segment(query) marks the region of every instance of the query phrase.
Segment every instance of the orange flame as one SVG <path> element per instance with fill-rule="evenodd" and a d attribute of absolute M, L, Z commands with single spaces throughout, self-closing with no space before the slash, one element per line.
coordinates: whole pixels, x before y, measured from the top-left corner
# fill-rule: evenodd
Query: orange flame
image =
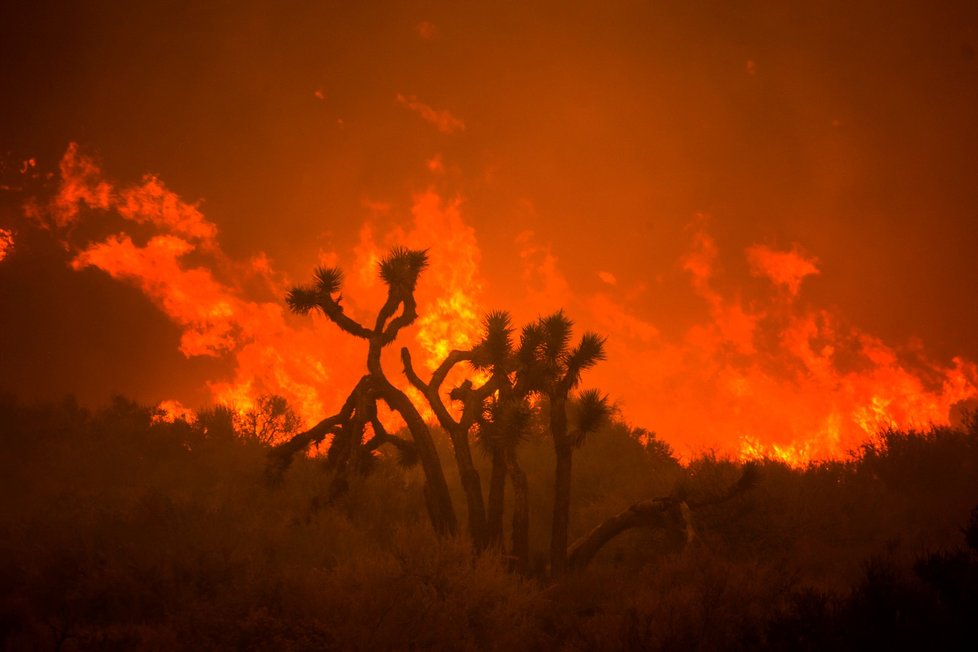
<path fill-rule="evenodd" d="M 4 260 L 13 249 L 14 245 L 13 233 L 9 230 L 0 228 L 0 261 Z"/>
<path fill-rule="evenodd" d="M 625 387 L 623 408 L 634 417 L 639 412 L 669 441 L 681 441 L 689 454 L 711 447 L 746 458 L 767 457 L 798 465 L 815 459 L 842 457 L 887 426 L 903 428 L 948 424 L 955 407 L 978 396 L 978 367 L 962 358 L 954 358 L 947 367 L 917 355 L 910 357 L 855 327 L 828 310 L 804 308 L 794 300 L 805 278 L 819 273 L 815 260 L 802 255 L 797 248 L 782 252 L 755 244 L 744 252 L 754 274 L 769 279 L 775 292 L 765 300 L 745 301 L 736 290 L 723 292 L 715 288 L 717 245 L 707 231 L 703 216 L 692 224 L 692 247 L 680 262 L 693 288 L 709 307 L 709 320 L 689 326 L 680 340 L 667 340 L 651 322 L 635 317 L 623 303 L 601 293 L 589 302 L 599 327 L 609 334 L 610 357 L 629 356 L 631 363 L 616 383 Z"/>
<path fill-rule="evenodd" d="M 618 398 L 627 418 L 652 427 L 682 455 L 710 448 L 746 458 L 764 456 L 794 464 L 846 454 L 886 425 L 901 428 L 948 423 L 955 408 L 978 397 L 978 367 L 961 357 L 944 364 L 926 358 L 921 351 L 895 347 L 852 325 L 830 310 L 808 307 L 803 300 L 806 280 L 821 273 L 817 260 L 794 246 L 784 251 L 756 244 L 743 251 L 752 274 L 769 282 L 761 296 L 746 300 L 737 285 L 726 282 L 717 264 L 719 249 L 701 215 L 690 226 L 691 247 L 677 262 L 683 276 L 706 307 L 704 320 L 683 326 L 678 335 L 634 310 L 635 300 L 646 288 L 606 269 L 591 272 L 601 283 L 591 296 L 573 292 L 550 245 L 528 230 L 515 237 L 523 268 L 524 296 L 508 297 L 503 306 L 529 318 L 564 306 L 583 328 L 608 336 L 609 361 L 589 372 L 588 378 Z M 363 347 L 318 316 L 298 319 L 286 313 L 282 299 L 290 283 L 263 253 L 243 262 L 229 259 L 218 246 L 218 230 L 195 205 L 183 201 L 154 176 L 129 187 L 107 181 L 98 165 L 71 144 L 61 162 L 61 183 L 42 214 L 67 239 L 80 237 L 69 226 L 78 219 L 101 219 L 139 226 L 94 241 L 72 242 L 74 269 L 94 267 L 137 287 L 181 329 L 180 350 L 187 356 L 210 356 L 230 360 L 234 371 L 208 385 L 214 400 L 246 412 L 262 393 L 282 394 L 308 424 L 336 411 L 363 368 Z M 392 205 L 366 202 L 367 214 L 345 282 L 344 303 L 350 314 L 370 325 L 385 292 L 377 276 L 377 262 L 393 244 L 429 250 L 430 265 L 417 289 L 419 321 L 400 338 L 416 352 L 418 367 L 435 368 L 450 350 L 469 348 L 479 339 L 479 315 L 486 308 L 479 247 L 474 230 L 462 217 L 463 201 L 428 189 L 413 196 L 409 220 L 397 220 Z M 384 356 L 391 380 L 404 387 L 394 346 Z M 9 251 L 13 236 L 0 231 L 0 251 Z M 336 254 L 322 253 L 324 264 L 339 264 Z M 165 414 L 179 415 L 179 405 L 164 405 Z"/>
<path fill-rule="evenodd" d="M 417 290 L 418 318 L 414 339 L 423 355 L 423 363 L 432 371 L 451 350 L 471 348 L 479 337 L 480 296 L 483 283 L 479 272 L 480 254 L 474 231 L 461 217 L 461 199 L 446 200 L 431 189 L 414 195 L 411 212 L 412 221 L 408 230 L 396 225 L 378 240 L 369 221 L 360 230 L 360 241 L 356 248 L 356 273 L 353 278 L 359 286 L 354 291 L 359 296 L 372 295 L 375 302 L 381 301 L 380 281 L 377 277 L 377 264 L 389 248 L 396 245 L 428 250 L 430 263 Z M 373 204 L 373 208 L 382 214 L 389 207 Z"/>
<path fill-rule="evenodd" d="M 284 396 L 308 425 L 336 410 L 363 364 L 360 347 L 320 317 L 298 319 L 286 314 L 282 300 L 289 283 L 276 272 L 267 256 L 260 253 L 244 264 L 227 259 L 216 242 L 217 228 L 205 218 L 196 205 L 186 203 L 154 176 L 146 176 L 138 186 L 120 187 L 105 179 L 99 166 L 72 144 L 61 161 L 61 186 L 45 212 L 54 228 L 62 228 L 83 217 L 83 210 L 114 213 L 126 221 L 152 228 L 156 233 L 140 244 L 127 232 L 113 234 L 98 242 L 74 243 L 73 268 L 95 267 L 118 279 L 135 285 L 181 328 L 180 351 L 186 356 L 228 357 L 234 362 L 233 377 L 209 383 L 214 400 L 242 413 L 252 408 L 260 394 L 272 393 Z M 431 243 L 433 232 L 441 235 L 430 253 L 431 265 L 418 292 L 419 312 L 423 315 L 413 333 L 425 367 L 434 368 L 448 350 L 471 346 L 478 334 L 477 294 L 481 286 L 474 232 L 460 219 L 460 200 L 445 201 L 433 191 L 417 194 L 412 211 L 413 225 L 407 232 L 398 226 L 383 235 L 384 246 L 378 248 L 369 225 L 365 225 L 357 253 L 359 273 L 348 277 L 349 306 L 362 315 L 378 296 L 377 263 L 387 248 L 395 243 L 422 249 Z M 167 418 L 176 418 L 182 408 L 175 400 L 159 404 Z M 241 288 L 254 287 L 256 279 L 268 298 L 259 300 Z"/>
<path fill-rule="evenodd" d="M 360 230 L 360 241 L 356 248 L 356 278 L 361 285 L 357 292 L 366 296 L 372 290 L 379 301 L 379 281 L 376 275 L 377 263 L 390 247 L 398 244 L 416 249 L 428 249 L 430 262 L 416 293 L 419 317 L 414 328 L 414 350 L 421 353 L 420 362 L 430 371 L 434 370 L 451 351 L 471 348 L 478 341 L 480 334 L 480 302 L 483 283 L 479 272 L 480 254 L 474 231 L 462 218 L 460 198 L 447 200 L 431 189 L 414 195 L 411 211 L 412 221 L 408 230 L 398 226 L 390 227 L 379 243 L 369 222 Z M 391 379 L 406 391 L 427 421 L 432 421 L 435 416 L 418 392 L 398 378 Z M 466 369 L 456 368 L 443 387 L 446 394 L 464 373 L 478 383 L 487 379 Z M 389 207 L 373 204 L 372 208 L 385 214 Z M 399 363 L 392 358 L 388 368 L 398 368 Z"/>
<path fill-rule="evenodd" d="M 216 243 L 217 230 L 194 205 L 185 203 L 154 177 L 148 176 L 137 186 L 120 188 L 105 179 L 93 159 L 79 154 L 77 146 L 71 144 L 61 163 L 61 184 L 46 213 L 57 228 L 80 218 L 82 208 L 112 211 L 127 221 L 155 228 L 159 232 L 140 245 L 127 233 L 113 234 L 101 241 L 75 245 L 74 268 L 97 267 L 115 278 L 137 285 L 182 331 L 179 350 L 186 356 L 230 357 L 234 363 L 233 378 L 211 382 L 210 389 L 216 401 L 240 411 L 248 409 L 259 394 L 272 393 L 284 395 L 308 423 L 322 418 L 326 404 L 334 404 L 339 390 L 329 384 L 330 374 L 322 363 L 335 344 L 328 335 L 324 338 L 309 326 L 292 325 L 280 300 L 284 292 L 265 256 L 258 256 L 246 265 L 227 260 Z M 240 287 L 257 279 L 265 288 L 268 300 L 262 301 L 246 296 Z M 208 266 L 187 263 L 190 253 L 203 254 Z M 161 408 L 170 415 L 166 401 Z"/>
<path fill-rule="evenodd" d="M 192 421 L 194 417 L 194 411 L 175 400 L 165 400 L 158 403 L 156 407 L 159 413 L 153 418 L 154 422 L 175 423 L 177 420 Z"/>

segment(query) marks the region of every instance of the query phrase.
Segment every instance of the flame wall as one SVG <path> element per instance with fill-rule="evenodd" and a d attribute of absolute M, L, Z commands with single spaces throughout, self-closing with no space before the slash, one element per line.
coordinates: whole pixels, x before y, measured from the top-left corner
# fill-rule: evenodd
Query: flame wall
<path fill-rule="evenodd" d="M 598 286 L 586 291 L 573 288 L 550 244 L 528 229 L 512 235 L 519 256 L 521 293 L 500 296 L 481 272 L 482 254 L 476 232 L 465 220 L 463 199 L 430 189 L 415 193 L 403 218 L 394 205 L 365 203 L 357 244 L 351 253 L 324 251 L 307 265 L 340 263 L 347 269 L 343 302 L 352 315 L 368 323 L 385 292 L 375 272 L 378 259 L 392 245 L 430 249 L 431 263 L 418 288 L 420 319 L 403 338 L 430 371 L 451 349 L 469 347 L 477 337 L 480 315 L 492 307 L 511 309 L 522 322 L 556 308 L 567 308 L 579 326 L 608 336 L 609 360 L 587 377 L 617 400 L 625 419 L 656 431 L 683 455 L 711 449 L 727 454 L 775 456 L 794 463 L 842 455 L 886 426 L 913 427 L 948 423 L 955 408 L 978 396 L 978 373 L 973 362 L 957 357 L 947 366 L 930 360 L 921 347 L 895 347 L 849 323 L 833 310 L 805 300 L 805 283 L 822 273 L 817 259 L 796 245 L 783 250 L 756 243 L 741 251 L 749 276 L 739 280 L 725 278 L 708 215 L 692 215 L 686 227 L 686 250 L 676 252 L 675 266 L 693 301 L 700 303 L 703 317 L 674 334 L 636 313 L 630 303 L 645 290 L 621 283 L 613 273 L 597 269 Z M 94 159 L 72 144 L 61 159 L 54 196 L 26 204 L 27 215 L 56 234 L 70 250 L 73 269 L 97 268 L 118 281 L 137 287 L 181 330 L 179 349 L 185 357 L 218 357 L 232 361 L 232 372 L 207 383 L 213 401 L 248 410 L 261 393 L 284 395 L 309 424 L 336 410 L 364 367 L 364 344 L 342 335 L 322 317 L 298 318 L 287 314 L 282 299 L 292 280 L 260 251 L 241 261 L 228 256 L 221 248 L 218 229 L 196 205 L 183 200 L 152 174 L 129 186 L 109 180 Z M 186 408 L 167 395 L 162 405 L 174 415 Z M 386 360 L 390 376 L 400 378 L 396 352 Z M 14 242 L 10 231 L 4 233 L 5 251 Z"/>
<path fill-rule="evenodd" d="M 731 453 L 764 451 L 794 459 L 845 452 L 882 423 L 925 425 L 957 418 L 974 400 L 978 273 L 978 193 L 978 6 L 974 2 L 666 3 L 457 3 L 302 3 L 79 3 L 59 7 L 40 1 L 10 5 L 0 26 L 0 389 L 39 398 L 74 391 L 93 403 L 114 390 L 148 400 L 247 402 L 266 390 L 286 394 L 309 419 L 331 410 L 362 369 L 362 348 L 315 319 L 296 319 L 282 310 L 283 291 L 323 262 L 346 269 L 345 305 L 366 319 L 383 293 L 371 269 L 377 256 L 393 243 L 430 248 L 432 267 L 420 286 L 423 319 L 404 339 L 428 367 L 448 348 L 470 342 L 481 310 L 510 308 L 519 324 L 563 306 L 579 325 L 609 336 L 610 359 L 585 380 L 612 393 L 628 420 L 657 431 L 685 455 L 713 447 Z"/>

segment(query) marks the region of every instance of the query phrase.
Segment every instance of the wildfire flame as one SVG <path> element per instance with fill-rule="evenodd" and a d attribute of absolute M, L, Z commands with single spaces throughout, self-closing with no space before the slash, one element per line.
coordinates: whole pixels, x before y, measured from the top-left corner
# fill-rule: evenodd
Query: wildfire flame
<path fill-rule="evenodd" d="M 357 280 L 367 288 L 379 291 L 380 282 L 376 276 L 377 263 L 392 246 L 401 245 L 409 248 L 429 250 L 430 264 L 417 291 L 419 317 L 415 339 L 424 353 L 422 360 L 429 370 L 433 370 L 451 350 L 471 348 L 479 337 L 480 301 L 483 283 L 479 271 L 480 253 L 474 231 L 461 217 L 461 199 L 455 198 L 446 200 L 431 189 L 413 196 L 411 228 L 394 227 L 378 240 L 370 224 L 365 224 L 360 233 L 360 241 L 356 250 Z"/>
<path fill-rule="evenodd" d="M 691 325 L 678 340 L 667 340 L 654 325 L 629 313 L 626 307 L 602 294 L 590 303 L 606 329 L 617 331 L 622 336 L 609 338 L 610 355 L 628 355 L 634 360 L 625 379 L 625 409 L 654 415 L 649 420 L 661 434 L 683 433 L 681 440 L 692 454 L 711 448 L 745 458 L 768 457 L 799 466 L 815 459 L 843 457 L 886 427 L 906 428 L 948 424 L 954 408 L 978 397 L 978 370 L 974 364 L 957 356 L 949 366 L 933 362 L 918 352 L 913 356 L 904 355 L 878 338 L 851 325 L 829 310 L 807 308 L 797 301 L 804 279 L 819 274 L 817 261 L 795 247 L 785 252 L 754 244 L 744 252 L 753 275 L 769 280 L 771 289 L 764 300 L 746 301 L 738 289 L 720 292 L 716 264 L 718 246 L 707 230 L 707 219 L 701 215 L 691 223 L 691 246 L 680 262 L 694 291 L 708 306 L 709 320 Z"/>
<path fill-rule="evenodd" d="M 682 454 L 711 449 L 743 457 L 767 456 L 795 464 L 844 455 L 887 425 L 902 428 L 948 423 L 955 409 L 978 396 L 978 368 L 961 357 L 945 365 L 892 345 L 852 325 L 830 310 L 810 307 L 802 300 L 807 280 L 820 274 L 819 261 L 796 245 L 784 250 L 756 244 L 743 251 L 749 271 L 767 286 L 765 295 L 747 300 L 736 284 L 727 283 L 717 263 L 719 248 L 702 216 L 690 223 L 690 245 L 676 266 L 706 309 L 706 319 L 686 326 L 679 336 L 667 335 L 661 325 L 634 312 L 634 301 L 645 289 L 607 270 L 594 270 L 601 287 L 590 294 L 574 293 L 552 248 L 528 230 L 515 235 L 524 286 L 523 296 L 508 297 L 502 305 L 522 318 L 565 306 L 579 326 L 608 336 L 609 361 L 587 378 L 619 398 L 626 418 L 653 428 Z M 29 209 L 69 245 L 74 269 L 95 268 L 138 288 L 181 329 L 180 350 L 186 357 L 205 356 L 232 360 L 233 372 L 208 384 L 214 401 L 243 412 L 252 408 L 261 394 L 282 394 L 308 425 L 336 411 L 363 368 L 363 347 L 320 317 L 298 318 L 286 313 L 282 299 L 292 282 L 263 253 L 245 261 L 231 259 L 220 248 L 217 228 L 195 204 L 184 201 L 152 175 L 131 186 L 108 180 L 97 163 L 72 144 L 61 160 L 59 185 L 52 200 Z M 419 321 L 401 337 L 424 367 L 432 371 L 451 349 L 467 349 L 478 341 L 480 315 L 489 307 L 475 230 L 463 219 L 464 200 L 429 189 L 413 195 L 409 218 L 399 220 L 391 205 L 370 202 L 351 264 L 345 264 L 344 305 L 352 316 L 370 324 L 385 291 L 376 274 L 378 261 L 393 244 L 429 251 L 430 265 L 417 289 Z M 103 221 L 110 234 L 84 241 L 72 226 L 80 221 Z M 384 357 L 391 380 L 404 387 L 394 349 Z M 170 399 L 159 406 L 171 420 L 187 412 L 183 406 Z M 10 231 L 0 231 L 0 260 L 14 243 Z M 341 256 L 322 251 L 322 264 L 339 264 Z"/>
<path fill-rule="evenodd" d="M 170 399 L 162 401 L 155 406 L 159 413 L 153 418 L 158 422 L 168 422 L 172 423 L 178 420 L 193 421 L 194 411 L 178 401 Z"/>
<path fill-rule="evenodd" d="M 59 190 L 42 212 L 52 227 L 64 231 L 79 219 L 95 219 L 99 212 L 110 212 L 126 222 L 150 228 L 151 234 L 142 242 L 122 231 L 93 242 L 69 242 L 75 252 L 72 268 L 96 267 L 116 279 L 135 285 L 181 329 L 180 350 L 185 356 L 231 357 L 234 362 L 234 377 L 210 382 L 213 400 L 243 413 L 253 408 L 259 395 L 272 393 L 284 396 L 308 425 L 317 422 L 342 402 L 356 372 L 364 367 L 357 346 L 320 317 L 309 322 L 286 314 L 282 298 L 290 284 L 263 254 L 245 263 L 230 260 L 218 246 L 216 225 L 208 221 L 196 205 L 183 201 L 155 176 L 145 176 L 139 185 L 123 188 L 106 179 L 97 163 L 72 144 L 61 160 Z M 371 300 L 381 298 L 376 264 L 392 243 L 419 248 L 430 246 L 432 233 L 447 234 L 431 252 L 431 265 L 418 292 L 419 311 L 423 316 L 412 333 L 423 362 L 431 370 L 450 349 L 471 347 L 478 335 L 478 251 L 473 230 L 460 219 L 460 200 L 444 200 L 432 190 L 415 196 L 411 229 L 394 228 L 376 242 L 368 225 L 364 228 L 357 254 L 357 272 L 348 278 L 350 304 L 365 315 Z M 185 414 L 185 407 L 169 398 L 158 406 L 170 419 Z M 255 287 L 257 281 L 263 291 L 260 299 L 242 289 Z"/>
<path fill-rule="evenodd" d="M 0 261 L 4 260 L 8 254 L 13 250 L 14 244 L 13 233 L 9 230 L 0 228 Z"/>

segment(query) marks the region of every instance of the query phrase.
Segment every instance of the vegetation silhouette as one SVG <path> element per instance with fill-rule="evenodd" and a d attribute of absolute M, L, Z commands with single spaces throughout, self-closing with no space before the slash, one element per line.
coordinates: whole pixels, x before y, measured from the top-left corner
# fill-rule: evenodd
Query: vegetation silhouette
<path fill-rule="evenodd" d="M 297 455 L 274 489 L 262 482 L 270 448 L 234 428 L 234 413 L 225 409 L 202 410 L 193 419 L 164 422 L 156 411 L 121 398 L 94 413 L 70 401 L 26 406 L 9 396 L 0 396 L 0 510 L 0 644 L 5 649 L 526 649 L 856 650 L 883 645 L 898 649 L 975 649 L 978 605 L 978 500 L 973 482 L 978 463 L 978 427 L 934 428 L 923 431 L 887 431 L 846 459 L 794 469 L 773 461 L 760 461 L 753 490 L 716 503 L 744 474 L 744 463 L 706 455 L 679 464 L 656 439 L 614 417 L 598 431 L 574 465 L 571 534 L 583 536 L 580 525 L 602 521 L 600 514 L 620 514 L 649 495 L 675 496 L 689 504 L 696 536 L 691 545 L 676 545 L 663 529 L 637 528 L 608 541 L 583 572 L 567 573 L 556 583 L 512 573 L 501 555 L 475 553 L 468 536 L 439 536 L 426 521 L 423 469 L 403 467 L 396 449 L 380 448 L 368 474 L 349 474 L 349 490 L 332 500 L 333 476 L 324 459 Z M 534 413 L 519 449 L 523 472 L 545 485 L 555 472 L 545 413 Z M 530 534 L 550 531 L 546 509 L 530 509 Z M 491 475 L 492 457 L 473 455 L 478 472 Z M 550 543 L 530 537 L 530 557 L 547 552 Z M 459 477 L 447 476 L 454 497 L 465 497 Z M 450 439 L 434 437 L 443 458 Z M 542 492 L 530 494 L 531 503 L 551 500 Z M 920 468 L 941 473 L 920 477 Z"/>
<path fill-rule="evenodd" d="M 297 313 L 321 310 L 341 329 L 368 342 L 367 373 L 356 382 L 340 411 L 301 433 L 292 432 L 291 409 L 280 397 L 261 397 L 249 415 L 218 405 L 169 422 L 161 411 L 118 396 L 98 411 L 81 407 L 74 399 L 32 406 L 0 393 L 0 645 L 4 650 L 177 649 L 783 650 L 978 649 L 978 420 L 918 431 L 885 429 L 846 458 L 793 468 L 774 460 L 741 461 L 706 453 L 681 461 L 652 432 L 626 423 L 595 390 L 574 393 L 583 372 L 602 358 L 601 338 L 587 333 L 574 342 L 570 320 L 559 311 L 515 331 L 507 312 L 488 313 L 474 347 L 450 353 L 427 380 L 419 376 L 405 347 L 400 352 L 406 378 L 430 406 L 439 424 L 426 424 L 417 405 L 387 379 L 380 354 L 417 315 L 413 290 L 427 261 L 424 252 L 395 249 L 380 264 L 388 295 L 371 329 L 351 319 L 341 309 L 339 269 L 318 270 L 313 284 L 294 289 L 287 299 Z M 378 400 L 405 418 L 404 431 L 387 433 L 377 416 Z M 466 504 L 467 529 L 459 534 L 453 504 Z M 324 456 L 299 454 L 330 437 Z M 469 377 L 443 389 L 464 365 Z M 457 473 L 444 473 L 442 459 L 454 459 Z"/>
<path fill-rule="evenodd" d="M 408 347 L 401 348 L 402 369 L 409 383 L 421 393 L 450 440 L 460 482 L 465 495 L 469 535 L 476 552 L 501 545 L 506 475 L 514 493 L 511 566 L 524 573 L 529 565 L 529 483 L 517 460 L 516 447 L 526 432 L 535 409 L 544 409 L 555 456 L 550 552 L 550 575 L 557 578 L 567 570 L 571 501 L 573 451 L 608 420 L 612 412 L 607 397 L 592 389 L 571 394 L 580 384 L 583 372 L 605 358 L 603 338 L 586 331 L 572 347 L 572 321 L 560 310 L 523 327 L 518 344 L 513 344 L 511 318 L 507 312 L 495 311 L 484 318 L 481 338 L 472 349 L 451 351 L 425 382 L 415 370 Z M 426 251 L 395 247 L 378 264 L 378 274 L 389 290 L 372 329 L 365 327 L 345 313 L 341 304 L 342 271 L 338 268 L 318 268 L 312 285 L 294 287 L 286 298 L 291 310 L 302 315 L 316 308 L 345 332 L 368 341 L 367 374 L 359 380 L 340 411 L 275 447 L 269 472 L 275 477 L 287 468 L 294 455 L 332 435 L 326 466 L 334 471 L 332 500 L 347 491 L 349 471 L 365 471 L 374 453 L 385 444 L 394 444 L 404 456 L 419 457 L 426 479 L 424 491 L 430 520 L 437 532 L 450 535 L 456 531 L 455 512 L 440 459 L 427 425 L 411 399 L 388 380 L 382 367 L 381 351 L 396 340 L 398 332 L 418 319 L 415 288 L 428 262 Z M 689 542 L 693 538 L 688 506 L 684 500 L 663 498 L 652 503 L 644 502 L 609 520 L 574 544 L 573 568 L 583 568 L 603 545 L 628 528 L 640 526 L 682 528 Z M 470 433 L 475 431 L 492 458 L 488 511 L 479 474 L 471 450 Z M 387 431 L 377 415 L 377 401 L 383 401 L 404 419 L 414 445 Z M 467 362 L 476 377 L 464 379 L 447 393 L 450 401 L 460 405 L 456 415 L 444 400 L 442 387 L 456 366 Z M 741 492 L 749 488 L 750 473 L 734 486 Z M 364 439 L 368 423 L 373 433 Z"/>
<path fill-rule="evenodd" d="M 302 425 L 301 419 L 291 407 L 285 397 L 275 394 L 263 394 L 257 398 L 253 406 L 242 413 L 234 415 L 235 422 L 233 428 L 243 436 L 249 437 L 264 445 L 272 445 L 292 436 L 299 430 Z"/>
<path fill-rule="evenodd" d="M 363 469 L 373 451 L 388 443 L 417 456 L 426 477 L 424 492 L 430 520 L 436 531 L 450 535 L 457 530 L 457 521 L 441 463 L 430 432 L 419 411 L 405 394 L 387 379 L 381 363 L 381 351 L 396 339 L 399 332 L 418 318 L 414 293 L 419 276 L 428 264 L 426 251 L 395 248 L 379 264 L 379 275 L 387 287 L 387 299 L 378 312 L 373 328 L 367 328 L 346 314 L 341 304 L 342 271 L 337 268 L 317 268 L 313 285 L 295 287 L 287 294 L 287 303 L 294 312 L 304 315 L 317 308 L 343 331 L 368 341 L 367 365 L 368 373 L 361 378 L 338 413 L 324 419 L 311 429 L 293 437 L 276 450 L 276 471 L 285 470 L 295 453 L 305 450 L 312 443 L 319 443 L 328 435 L 333 435 L 327 459 L 331 468 L 336 469 L 333 497 L 340 495 L 347 489 L 349 472 Z M 381 399 L 403 419 L 413 440 L 413 446 L 385 430 L 377 416 L 377 403 Z M 363 438 L 368 422 L 372 427 L 372 438 L 364 443 Z"/>
<path fill-rule="evenodd" d="M 568 415 L 570 391 L 579 385 L 582 372 L 604 359 L 604 341 L 594 333 L 585 333 L 576 347 L 570 349 L 572 322 L 559 311 L 525 328 L 521 339 L 520 368 L 528 391 L 535 391 L 546 397 L 549 414 L 548 425 L 554 448 L 556 462 L 551 540 L 551 572 L 555 575 L 563 574 L 566 566 L 571 494 L 572 452 L 609 417 L 610 409 L 606 398 L 594 390 L 583 391 L 578 398 L 575 423 L 571 429 L 568 424 Z"/>

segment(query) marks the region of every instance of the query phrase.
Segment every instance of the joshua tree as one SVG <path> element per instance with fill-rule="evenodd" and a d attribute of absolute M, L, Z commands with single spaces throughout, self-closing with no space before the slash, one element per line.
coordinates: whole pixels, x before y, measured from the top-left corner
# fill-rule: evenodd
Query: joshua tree
<path fill-rule="evenodd" d="M 492 469 L 488 505 L 488 527 L 490 542 L 495 545 L 501 544 L 506 478 L 508 477 L 513 489 L 513 510 L 510 554 L 513 568 L 522 572 L 527 569 L 529 557 L 529 487 L 527 478 L 518 461 L 517 447 L 529 430 L 532 414 L 525 397 L 517 397 L 508 383 L 488 401 L 482 414 L 478 420 L 479 442 L 492 458 Z"/>
<path fill-rule="evenodd" d="M 501 546 L 502 540 L 505 485 L 508 477 L 513 488 L 513 514 L 511 556 L 514 569 L 526 570 L 529 554 L 529 498 L 528 481 L 517 459 L 516 448 L 529 428 L 532 414 L 528 402 L 531 386 L 519 380 L 519 353 L 513 349 L 511 318 L 507 312 L 497 311 L 488 313 L 483 322 L 483 338 L 471 350 L 451 352 L 434 373 L 430 382 L 425 384 L 413 370 L 409 351 L 401 349 L 407 377 L 425 396 L 442 425 L 451 437 L 462 481 L 469 503 L 470 530 L 478 548 Z M 478 388 L 468 379 L 450 391 L 449 397 L 463 406 L 460 416 L 456 421 L 442 400 L 439 388 L 454 365 L 465 360 L 478 372 L 489 376 Z M 491 457 L 492 463 L 487 506 L 483 498 L 481 483 L 472 461 L 468 436 L 473 425 L 477 426 L 479 442 Z"/>
<path fill-rule="evenodd" d="M 388 381 L 381 364 L 381 350 L 394 341 L 401 330 L 414 322 L 417 316 L 414 292 L 419 276 L 427 265 L 427 252 L 397 247 L 380 261 L 379 274 L 388 289 L 386 301 L 380 309 L 372 329 L 364 326 L 345 313 L 341 304 L 342 272 L 337 268 L 318 268 L 312 285 L 295 287 L 288 293 L 287 303 L 294 312 L 302 315 L 318 309 L 343 331 L 368 342 L 367 374 L 361 378 L 338 413 L 323 420 L 309 430 L 295 436 L 275 449 L 278 471 L 284 470 L 295 453 L 331 434 L 333 439 L 326 463 L 337 471 L 335 489 L 342 492 L 348 470 L 360 468 L 374 450 L 386 443 L 394 444 L 404 455 L 417 456 L 425 475 L 425 497 L 431 521 L 437 532 L 453 533 L 457 530 L 456 518 L 441 464 L 429 429 L 417 409 L 405 394 Z M 381 399 L 404 420 L 413 440 L 412 444 L 386 432 L 377 418 L 376 404 Z M 362 443 L 367 423 L 372 425 L 373 435 L 369 441 Z"/>
<path fill-rule="evenodd" d="M 528 552 L 528 504 L 526 479 L 516 460 L 515 446 L 528 421 L 529 412 L 520 420 L 522 401 L 514 400 L 512 386 L 514 369 L 510 319 L 508 312 L 490 312 L 483 321 L 483 337 L 474 348 L 463 351 L 452 351 L 434 372 L 429 382 L 425 383 L 414 370 L 408 348 L 403 348 L 401 353 L 406 377 L 425 397 L 452 442 L 463 488 L 467 498 L 470 534 L 478 550 L 501 543 L 504 483 L 508 474 L 514 486 L 514 556 L 525 562 Z M 456 419 L 443 401 L 441 387 L 452 368 L 465 360 L 477 371 L 489 377 L 477 387 L 467 379 L 449 392 L 449 399 L 461 404 L 461 411 Z M 478 426 L 479 440 L 492 457 L 492 472 L 490 480 L 488 515 L 479 475 L 472 460 L 469 433 L 474 424 Z"/>
<path fill-rule="evenodd" d="M 509 313 L 498 311 L 488 314 L 484 322 L 485 337 L 474 351 L 473 366 L 487 373 L 496 381 L 496 392 L 486 399 L 476 420 L 478 428 L 479 442 L 492 458 L 492 469 L 489 488 L 487 522 L 488 538 L 492 545 L 501 545 L 506 477 L 513 487 L 513 510 L 511 556 L 514 568 L 523 572 L 527 568 L 529 553 L 529 492 L 527 478 L 518 461 L 516 450 L 530 428 L 532 413 L 528 401 L 529 390 L 518 388 L 518 355 L 513 348 L 511 318 Z"/>
<path fill-rule="evenodd" d="M 463 361 L 474 362 L 479 354 L 476 349 L 465 351 L 453 350 L 434 372 L 429 382 L 425 383 L 414 370 L 409 350 L 405 347 L 400 351 L 406 377 L 426 398 L 440 424 L 448 434 L 451 440 L 462 486 L 467 499 L 469 531 L 476 548 L 481 550 L 487 546 L 486 513 L 480 478 L 473 462 L 469 440 L 469 432 L 483 409 L 483 404 L 501 385 L 502 380 L 494 374 L 488 380 L 476 388 L 469 379 L 451 391 L 450 398 L 462 403 L 462 409 L 457 419 L 442 400 L 441 387 L 453 367 Z"/>
<path fill-rule="evenodd" d="M 549 410 L 549 427 L 555 450 L 556 463 L 551 543 L 551 574 L 561 575 L 566 567 L 569 523 L 573 450 L 582 445 L 588 435 L 596 430 L 609 415 L 610 411 L 607 399 L 595 390 L 588 390 L 580 393 L 573 428 L 568 425 L 568 407 L 571 391 L 578 386 L 583 372 L 605 358 L 603 339 L 591 332 L 585 332 L 575 347 L 571 348 L 572 322 L 561 310 L 524 328 L 519 353 L 520 379 L 517 383 L 519 391 L 535 391 L 546 397 Z"/>

